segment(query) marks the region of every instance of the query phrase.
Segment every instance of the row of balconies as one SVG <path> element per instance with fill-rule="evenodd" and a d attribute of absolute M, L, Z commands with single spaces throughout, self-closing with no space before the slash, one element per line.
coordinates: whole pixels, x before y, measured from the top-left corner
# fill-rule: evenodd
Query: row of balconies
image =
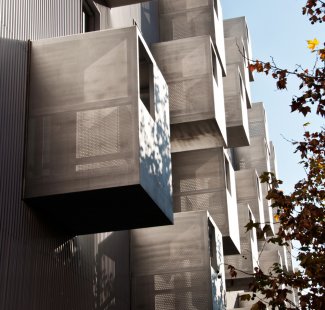
<path fill-rule="evenodd" d="M 73 234 L 81 234 L 157 226 L 132 232 L 134 257 L 133 282 L 137 308 L 152 309 L 170 298 L 172 305 L 169 309 L 179 309 L 178 305 L 183 302 L 191 309 L 198 303 L 205 308 L 212 308 L 209 301 L 224 304 L 225 275 L 218 280 L 223 253 L 228 261 L 243 265 L 243 270 L 250 272 L 256 266 L 258 246 L 256 231 L 247 234 L 242 228 L 251 219 L 261 222 L 260 231 L 266 221 L 273 222 L 272 210 L 265 198 L 267 188 L 259 185 L 258 174 L 271 169 L 270 155 L 275 169 L 275 154 L 271 155 L 265 116 L 261 114 L 262 104 L 252 105 L 249 84 L 254 79 L 247 67 L 251 55 L 248 31 L 244 17 L 223 21 L 219 1 L 159 0 L 161 42 L 153 44 L 149 49 L 136 26 L 31 42 L 30 48 L 28 132 L 26 154 L 24 200 L 51 223 Z M 207 296 L 213 292 L 219 292 L 220 300 L 211 301 Z M 247 256 L 244 263 L 240 257 L 239 252 Z"/>

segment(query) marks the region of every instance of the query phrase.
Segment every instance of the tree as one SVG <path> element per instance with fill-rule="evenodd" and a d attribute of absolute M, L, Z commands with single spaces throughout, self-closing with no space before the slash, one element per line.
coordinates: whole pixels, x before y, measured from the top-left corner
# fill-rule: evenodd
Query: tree
<path fill-rule="evenodd" d="M 305 131 L 301 141 L 291 141 L 301 158 L 300 164 L 304 167 L 306 174 L 305 178 L 296 183 L 293 190 L 290 194 L 286 194 L 280 189 L 282 181 L 277 179 L 273 173 L 265 172 L 260 177 L 262 183 L 267 183 L 269 187 L 268 194 L 266 198 L 272 202 L 272 208 L 276 210 L 275 218 L 279 228 L 275 235 L 266 241 L 280 246 L 286 245 L 293 240 L 299 243 L 297 258 L 301 268 L 291 273 L 285 272 L 278 263 L 274 263 L 272 269 L 266 272 L 256 267 L 250 288 L 253 292 L 253 298 L 258 294 L 262 297 L 253 305 L 252 309 L 265 309 L 267 304 L 273 309 L 325 309 L 325 214 L 324 210 L 325 196 L 325 128 L 321 128 L 316 132 L 308 132 L 308 123 L 304 124 Z M 325 45 L 318 49 L 319 41 L 315 38 L 307 41 L 307 46 L 316 57 L 315 64 L 311 70 L 298 66 L 292 70 L 277 67 L 274 61 L 268 62 L 257 60 L 249 60 L 249 70 L 272 76 L 275 80 L 277 88 L 281 90 L 287 88 L 287 79 L 290 74 L 300 81 L 299 90 L 300 94 L 292 98 L 291 105 L 291 111 L 301 113 L 305 116 L 311 113 L 315 113 L 321 117 L 325 118 Z M 312 24 L 325 22 L 325 2 L 318 0 L 308 0 L 302 10 Z M 298 290 L 299 305 L 294 305 L 288 298 L 288 294 L 292 292 L 292 288 Z M 247 230 L 258 227 L 260 223 L 251 222 L 246 225 Z M 236 276 L 236 267 L 228 266 L 232 276 Z M 251 295 L 245 295 L 243 298 L 250 299 Z"/>

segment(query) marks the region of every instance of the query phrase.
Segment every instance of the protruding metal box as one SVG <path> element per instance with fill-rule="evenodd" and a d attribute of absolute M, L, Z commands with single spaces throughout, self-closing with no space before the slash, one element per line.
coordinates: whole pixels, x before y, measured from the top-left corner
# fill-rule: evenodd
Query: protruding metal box
<path fill-rule="evenodd" d="M 136 26 L 127 28 L 95 32 L 32 42 L 31 50 L 28 128 L 24 199 L 61 228 L 77 234 L 171 224 L 173 219 L 172 198 L 168 87 Z"/>
<path fill-rule="evenodd" d="M 172 310 L 187 309 L 225 309 L 225 276 L 224 271 L 222 237 L 220 232 L 214 222 L 206 211 L 177 213 L 175 217 L 174 225 L 134 230 L 131 233 L 131 256 L 132 290 L 133 294 L 132 303 L 132 309 L 151 310 L 168 309 Z"/>
<path fill-rule="evenodd" d="M 220 66 L 220 63 L 216 57 L 214 49 L 211 40 L 209 36 L 202 36 L 198 37 L 182 39 L 168 42 L 157 43 L 152 45 L 152 52 L 168 84 L 169 90 L 170 116 L 172 127 L 172 152 L 220 146 L 226 145 L 227 140 L 224 105 L 223 84 Z"/>
<path fill-rule="evenodd" d="M 254 103 L 251 109 L 248 110 L 250 141 L 250 146 L 234 148 L 234 152 L 236 160 L 239 164 L 239 169 L 256 169 L 259 177 L 263 172 L 267 172 L 271 171 L 270 155 L 270 147 L 268 133 L 267 120 L 263 103 Z M 261 184 L 262 192 L 265 223 L 269 224 L 270 228 L 267 233 L 270 235 L 274 234 L 273 212 L 271 206 L 271 202 L 265 198 L 268 192 L 267 183 Z"/>
<path fill-rule="evenodd" d="M 226 67 L 224 41 L 223 22 L 222 9 L 219 0 L 160 0 L 159 3 L 160 25 L 160 37 L 161 41 L 170 41 L 185 38 L 206 35 L 210 36 L 216 48 L 216 52 L 221 64 L 223 75 L 225 75 Z"/>
<path fill-rule="evenodd" d="M 173 174 L 174 212 L 183 212 L 201 210 L 208 210 L 213 219 L 218 226 L 223 236 L 224 254 L 236 254 L 240 252 L 240 248 L 237 205 L 236 196 L 236 187 L 234 173 L 231 163 L 223 148 L 210 149 L 173 153 L 172 158 Z"/>
<path fill-rule="evenodd" d="M 245 90 L 245 86 L 243 80 L 238 64 L 227 65 L 227 76 L 223 78 L 225 109 L 226 116 L 227 138 L 228 147 L 233 147 L 248 146 L 250 142 L 249 135 L 249 128 L 247 110 L 247 103 L 246 105 L 247 98 Z"/>
<path fill-rule="evenodd" d="M 239 16 L 241 17 L 229 18 L 231 19 L 226 19 L 223 21 L 224 31 L 224 37 L 227 38 L 233 37 L 242 38 L 242 42 L 244 43 L 244 50 L 243 54 L 247 59 L 249 64 L 249 60 L 252 59 L 252 52 L 250 36 L 246 18 L 245 16 Z M 250 81 L 254 81 L 254 79 L 253 72 L 249 71 L 248 72 Z"/>
<path fill-rule="evenodd" d="M 227 285 L 227 289 L 232 291 L 237 290 L 247 290 L 252 279 L 252 275 L 255 271 L 254 270 L 255 267 L 258 267 L 258 254 L 257 235 L 255 227 L 251 231 L 246 231 L 245 225 L 251 221 L 255 222 L 254 216 L 248 204 L 239 202 L 238 205 L 238 217 L 240 230 L 240 234 L 241 254 L 233 255 L 229 255 L 225 256 L 225 266 L 230 265 L 235 266 L 238 272 L 236 278 L 232 278 L 229 273 L 226 273 Z"/>
<path fill-rule="evenodd" d="M 265 223 L 264 215 L 263 202 L 262 191 L 260 182 L 259 177 L 255 169 L 244 169 L 235 171 L 236 183 L 236 189 L 237 199 L 238 203 L 243 203 L 249 205 L 254 217 L 257 222 L 261 223 L 260 227 L 261 231 L 264 227 L 264 221 Z"/>
<path fill-rule="evenodd" d="M 248 61 L 245 57 L 245 46 L 242 37 L 230 37 L 225 39 L 226 59 L 227 69 L 229 65 L 237 65 L 241 73 L 242 78 L 244 83 L 243 93 L 245 94 L 246 98 L 246 102 L 247 108 L 251 108 L 252 103 L 251 100 L 250 82 L 249 77 Z"/>

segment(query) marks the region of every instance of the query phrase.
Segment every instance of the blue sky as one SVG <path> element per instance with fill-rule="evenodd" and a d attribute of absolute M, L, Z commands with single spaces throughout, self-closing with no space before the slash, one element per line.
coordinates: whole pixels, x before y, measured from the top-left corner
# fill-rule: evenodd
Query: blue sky
<path fill-rule="evenodd" d="M 321 42 L 325 41 L 324 25 L 310 25 L 307 17 L 302 14 L 302 7 L 306 1 L 300 0 L 220 0 L 224 19 L 242 16 L 246 16 L 251 39 L 253 58 L 265 61 L 270 61 L 272 56 L 279 67 L 291 69 L 297 64 L 307 68 L 312 68 L 316 56 L 308 50 L 306 40 L 316 38 Z M 294 147 L 282 137 L 289 140 L 302 138 L 304 123 L 310 122 L 309 130 L 318 130 L 325 122 L 319 117 L 304 117 L 295 112 L 290 112 L 290 104 L 292 96 L 299 93 L 297 80 L 289 80 L 288 90 L 280 91 L 276 89 L 274 78 L 259 74 L 255 74 L 255 81 L 250 83 L 253 102 L 262 101 L 265 106 L 268 118 L 270 138 L 275 146 L 277 158 L 279 178 L 284 181 L 283 189 L 287 192 L 292 191 L 293 185 L 300 179 L 304 178 L 304 171 L 298 163 L 299 157 L 293 154 Z"/>

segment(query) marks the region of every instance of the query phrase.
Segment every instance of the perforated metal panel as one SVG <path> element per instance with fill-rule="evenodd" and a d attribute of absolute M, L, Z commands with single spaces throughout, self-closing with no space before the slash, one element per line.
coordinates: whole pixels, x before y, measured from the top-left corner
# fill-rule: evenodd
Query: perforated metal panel
<path fill-rule="evenodd" d="M 233 37 L 242 38 L 243 38 L 243 42 L 245 47 L 246 55 L 247 59 L 253 59 L 252 52 L 250 36 L 246 18 L 245 16 L 239 16 L 241 17 L 229 18 L 231 19 L 226 19 L 223 21 L 224 29 L 224 34 L 225 38 Z M 253 73 L 249 70 L 249 77 L 250 81 L 254 81 L 254 77 Z"/>
<path fill-rule="evenodd" d="M 247 108 L 251 108 L 252 104 L 251 99 L 250 83 L 248 65 L 247 54 L 243 40 L 242 36 L 235 36 L 233 37 L 225 37 L 225 41 L 226 59 L 227 66 L 232 65 L 237 65 L 240 71 L 244 86 L 243 93 L 246 97 L 246 104 Z"/>
<path fill-rule="evenodd" d="M 27 153 L 24 197 L 30 205 L 37 207 L 45 214 L 49 209 L 52 217 L 64 222 L 63 227 L 78 234 L 170 223 L 172 219 L 172 200 L 168 87 L 136 26 L 127 28 L 94 32 L 78 35 L 32 42 L 30 80 Z M 134 209 L 130 203 L 136 197 L 143 205 L 143 214 L 139 213 L 141 207 Z M 57 206 L 65 206 L 64 211 L 71 213 L 63 217 L 57 216 Z M 116 219 L 107 223 L 104 219 L 105 212 Z M 74 208 L 78 208 L 78 221 L 75 220 Z M 114 209 L 111 200 L 119 200 Z M 128 195 L 120 195 L 120 191 L 126 191 Z M 154 220 L 159 218 L 164 219 L 161 223 Z M 125 217 L 125 213 L 130 215 L 129 220 Z"/>
<path fill-rule="evenodd" d="M 250 141 L 249 138 L 249 128 L 247 110 L 247 105 L 246 103 L 247 97 L 245 93 L 245 86 L 239 68 L 237 64 L 233 65 L 227 65 L 227 76 L 223 78 L 224 91 L 225 103 L 225 109 L 227 132 L 227 137 L 228 147 L 233 147 L 248 146 Z"/>
<path fill-rule="evenodd" d="M 202 212 L 189 212 L 176 214 L 174 225 L 170 226 L 133 230 L 131 234 L 131 252 L 132 286 L 133 292 L 132 309 L 150 309 L 161 310 L 170 309 L 174 310 L 183 309 L 213 309 L 213 300 L 223 299 L 225 286 L 224 281 L 222 243 L 221 235 L 214 223 L 209 221 L 213 228 L 213 235 L 209 235 L 207 211 Z M 219 279 L 211 268 L 211 260 L 216 261 L 221 276 Z M 210 237 L 214 239 L 216 248 L 212 257 L 210 251 L 211 241 Z"/>
<path fill-rule="evenodd" d="M 202 37 L 189 38 L 154 44 L 152 46 L 152 51 L 159 67 L 161 70 L 169 86 L 170 100 L 170 112 L 171 122 L 176 128 L 176 124 L 182 124 L 196 122 L 196 126 L 200 126 L 199 121 L 215 120 L 218 128 L 216 132 L 206 133 L 211 136 L 220 134 L 225 146 L 227 139 L 225 123 L 223 88 L 222 77 L 220 63 L 217 59 L 209 36 L 200 36 Z M 189 125 L 188 132 L 191 135 L 191 128 Z M 192 135 L 195 136 L 195 131 Z"/>
<path fill-rule="evenodd" d="M 236 227 L 237 214 L 237 210 L 235 189 L 236 185 L 233 176 L 233 169 L 226 172 L 225 165 L 225 155 L 222 148 L 214 149 L 172 153 L 174 212 L 182 212 L 202 210 L 207 210 L 224 236 L 224 253 L 237 252 L 237 247 L 239 247 L 239 241 L 238 224 Z M 227 174 L 229 174 L 229 182 L 227 182 Z"/>
<path fill-rule="evenodd" d="M 159 3 L 160 25 L 160 33 L 161 41 L 169 41 L 205 35 L 209 35 L 216 47 L 216 52 L 221 64 L 223 75 L 225 75 L 226 70 L 224 42 L 222 9 L 220 5 L 219 0 L 215 1 L 211 0 L 199 0 L 195 1 L 187 0 L 160 0 Z"/>

